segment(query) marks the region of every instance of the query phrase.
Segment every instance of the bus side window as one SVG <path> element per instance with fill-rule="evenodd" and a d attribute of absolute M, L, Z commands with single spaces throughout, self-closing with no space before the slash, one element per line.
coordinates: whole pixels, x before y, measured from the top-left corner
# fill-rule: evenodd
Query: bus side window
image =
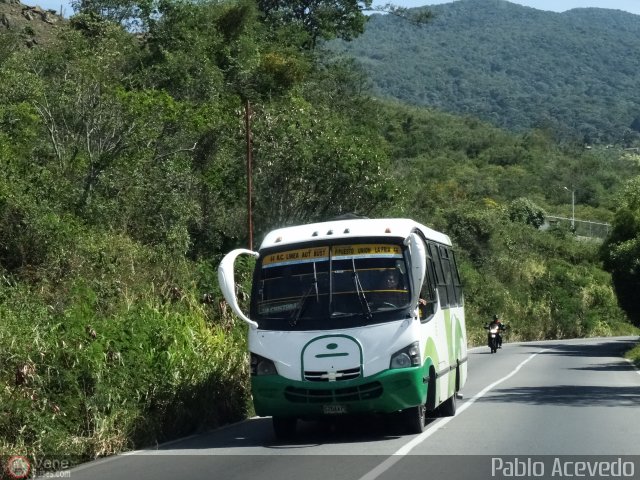
<path fill-rule="evenodd" d="M 455 292 L 457 300 L 458 306 L 464 306 L 464 300 L 463 291 L 459 274 L 457 267 L 457 261 L 455 255 L 453 251 L 451 251 L 451 262 L 454 284 Z"/>
<path fill-rule="evenodd" d="M 454 286 L 454 280 L 451 266 L 450 257 L 450 252 L 448 248 L 444 247 L 440 247 L 440 257 L 443 270 L 447 293 L 449 301 L 449 306 L 454 306 L 458 304 L 456 296 L 456 292 Z"/>
<path fill-rule="evenodd" d="M 441 308 L 448 308 L 451 303 L 452 298 L 451 300 L 448 296 L 446 280 L 442 267 L 440 256 L 440 250 L 437 244 L 433 243 L 431 246 L 431 250 L 433 257 L 433 261 L 435 269 L 436 275 L 436 283 L 438 291 Z"/>
<path fill-rule="evenodd" d="M 435 313 L 436 308 L 435 277 L 434 263 L 431 251 L 431 245 L 427 244 L 426 247 L 427 254 L 426 263 L 426 274 L 423 284 L 421 288 L 419 305 L 420 319 L 423 322 L 430 320 Z"/>

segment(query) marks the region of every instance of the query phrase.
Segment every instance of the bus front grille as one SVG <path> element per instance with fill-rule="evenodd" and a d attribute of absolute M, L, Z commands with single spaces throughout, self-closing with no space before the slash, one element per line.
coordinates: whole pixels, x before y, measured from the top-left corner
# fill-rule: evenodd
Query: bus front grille
<path fill-rule="evenodd" d="M 352 401 L 370 400 L 380 397 L 384 391 L 381 382 L 373 382 L 368 384 L 352 387 L 329 389 L 312 389 L 289 387 L 285 388 L 285 398 L 292 403 L 320 403 L 324 404 L 331 403 L 340 403 Z"/>
<path fill-rule="evenodd" d="M 357 378 L 361 375 L 361 367 L 357 367 L 351 369 L 339 370 L 335 372 L 319 371 L 305 371 L 304 374 L 305 380 L 309 381 L 320 382 L 338 381 L 351 380 Z"/>

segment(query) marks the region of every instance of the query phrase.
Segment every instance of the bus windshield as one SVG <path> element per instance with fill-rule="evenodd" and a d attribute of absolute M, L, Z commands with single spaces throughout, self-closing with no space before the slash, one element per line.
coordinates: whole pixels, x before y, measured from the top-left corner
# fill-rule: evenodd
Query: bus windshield
<path fill-rule="evenodd" d="M 351 325 L 359 325 L 389 321 L 390 317 L 398 318 L 398 310 L 409 309 L 410 291 L 406 264 L 401 245 L 378 243 L 324 246 L 288 250 L 265 255 L 256 271 L 252 305 L 252 315 L 261 327 L 280 330 L 320 328 L 324 329 L 345 327 L 345 323 Z"/>

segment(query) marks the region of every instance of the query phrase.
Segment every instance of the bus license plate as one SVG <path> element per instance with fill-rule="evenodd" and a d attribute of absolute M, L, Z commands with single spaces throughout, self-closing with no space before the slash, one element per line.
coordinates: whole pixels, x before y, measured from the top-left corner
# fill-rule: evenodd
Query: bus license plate
<path fill-rule="evenodd" d="M 333 415 L 346 414 L 347 412 L 347 407 L 344 405 L 323 405 L 323 410 L 324 414 Z"/>

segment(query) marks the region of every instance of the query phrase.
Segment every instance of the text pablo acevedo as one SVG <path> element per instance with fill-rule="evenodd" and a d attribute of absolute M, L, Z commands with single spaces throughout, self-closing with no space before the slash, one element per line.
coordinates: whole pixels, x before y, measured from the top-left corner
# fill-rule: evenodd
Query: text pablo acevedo
<path fill-rule="evenodd" d="M 626 461 L 621 458 L 610 460 L 573 460 L 565 458 L 555 458 L 544 461 L 528 458 L 512 458 L 508 460 L 498 457 L 491 457 L 491 469 L 492 477 L 532 477 L 576 477 L 599 478 L 633 478 L 635 474 L 635 464 L 631 461 Z"/>

